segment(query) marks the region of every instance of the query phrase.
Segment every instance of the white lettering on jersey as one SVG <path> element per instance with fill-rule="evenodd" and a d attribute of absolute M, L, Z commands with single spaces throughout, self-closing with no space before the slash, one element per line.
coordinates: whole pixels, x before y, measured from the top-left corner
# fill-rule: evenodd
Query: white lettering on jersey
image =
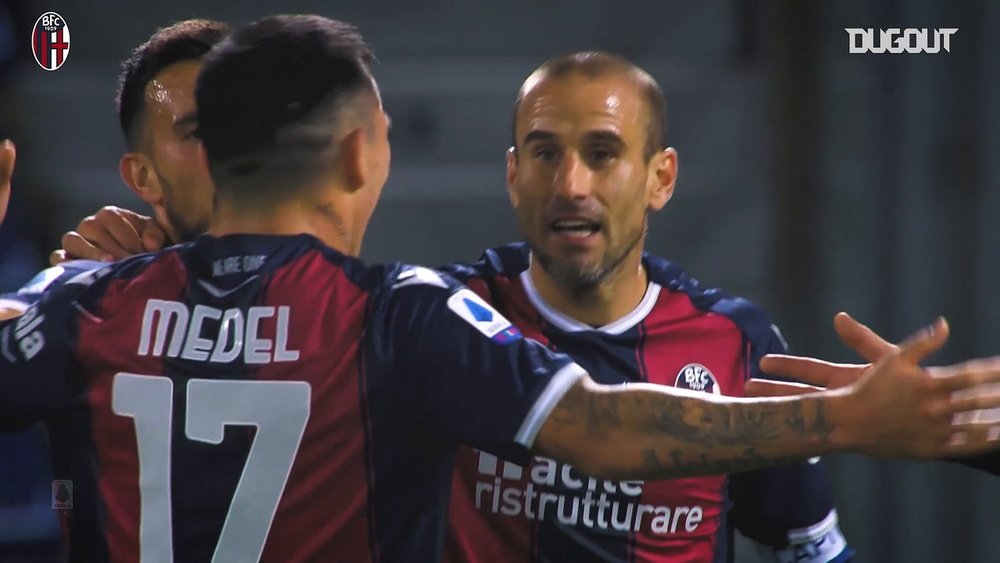
<path fill-rule="evenodd" d="M 143 317 L 137 354 L 141 356 L 168 357 L 179 357 L 189 360 L 216 363 L 226 363 L 234 361 L 242 355 L 246 364 L 261 364 L 275 362 L 290 362 L 298 360 L 300 351 L 289 348 L 288 334 L 290 318 L 290 306 L 250 306 L 245 313 L 237 308 L 223 310 L 203 305 L 196 305 L 192 313 L 183 302 L 149 299 Z M 260 337 L 259 330 L 264 320 L 276 316 L 276 331 L 274 340 Z M 204 335 L 206 321 L 210 321 L 219 328 Z"/>
<path fill-rule="evenodd" d="M 522 515 L 532 520 L 555 519 L 565 525 L 623 532 L 636 532 L 647 528 L 656 534 L 691 533 L 698 529 L 704 517 L 704 509 L 700 506 L 656 506 L 637 502 L 644 489 L 644 481 L 609 481 L 586 477 L 576 472 L 571 465 L 558 463 L 552 459 L 536 456 L 525 483 L 522 479 L 525 472 L 523 466 L 500 460 L 491 454 L 480 451 L 478 469 L 481 477 L 475 488 L 475 505 L 477 509 L 512 517 Z M 545 491 L 556 485 L 569 491 L 557 494 Z M 633 498 L 632 502 L 623 502 L 620 495 Z"/>
<path fill-rule="evenodd" d="M 30 360 L 40 352 L 45 346 L 45 340 L 42 331 L 38 329 L 45 319 L 45 315 L 40 315 L 37 306 L 32 306 L 17 320 L 13 328 L 13 334 L 16 345 L 25 361 Z M 12 356 L 7 349 L 9 332 L 5 331 L 3 339 L 4 356 L 9 360 L 14 361 Z"/>
<path fill-rule="evenodd" d="M 266 255 L 244 255 L 240 256 L 229 256 L 212 261 L 212 267 L 213 277 L 217 277 L 237 273 L 251 273 L 257 271 L 266 261 Z"/>

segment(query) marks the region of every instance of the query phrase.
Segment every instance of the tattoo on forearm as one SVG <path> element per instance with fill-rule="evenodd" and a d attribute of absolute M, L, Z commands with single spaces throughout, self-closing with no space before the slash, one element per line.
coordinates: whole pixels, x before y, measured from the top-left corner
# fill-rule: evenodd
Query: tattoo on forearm
<path fill-rule="evenodd" d="M 722 404 L 679 397 L 666 398 L 656 391 L 638 391 L 633 393 L 589 393 L 586 400 L 569 401 L 563 414 L 553 413 L 554 418 L 577 424 L 582 423 L 589 440 L 621 439 L 621 430 L 646 430 L 648 435 L 664 437 L 661 447 L 652 439 L 637 452 L 641 462 L 651 474 L 729 473 L 799 459 L 803 456 L 774 454 L 775 449 L 790 441 L 827 442 L 831 428 L 826 419 L 823 403 L 817 399 L 788 402 Z M 693 455 L 694 451 L 705 452 L 707 448 L 713 448 L 713 453 Z"/>

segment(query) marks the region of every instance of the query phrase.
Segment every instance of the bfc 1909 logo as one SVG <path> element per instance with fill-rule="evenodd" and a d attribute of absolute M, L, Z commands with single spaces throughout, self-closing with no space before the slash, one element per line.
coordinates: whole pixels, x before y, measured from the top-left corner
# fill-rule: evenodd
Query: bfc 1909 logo
<path fill-rule="evenodd" d="M 59 69 L 66 61 L 70 48 L 70 32 L 68 24 L 60 15 L 54 12 L 46 12 L 40 16 L 36 22 L 32 32 L 32 53 L 37 63 L 46 71 L 53 71 Z"/>
<path fill-rule="evenodd" d="M 710 394 L 721 395 L 721 390 L 715 377 L 707 367 L 697 363 L 690 363 L 683 367 L 679 372 L 675 381 L 675 387 L 710 393 Z"/>

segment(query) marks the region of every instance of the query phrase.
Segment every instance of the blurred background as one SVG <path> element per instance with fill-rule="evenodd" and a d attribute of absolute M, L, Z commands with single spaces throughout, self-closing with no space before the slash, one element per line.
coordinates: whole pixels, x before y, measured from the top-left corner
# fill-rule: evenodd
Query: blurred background
<path fill-rule="evenodd" d="M 105 204 L 143 208 L 118 178 L 117 162 L 124 148 L 112 105 L 119 61 L 158 27 L 194 16 L 240 24 L 277 11 L 317 13 L 354 22 L 372 43 L 380 60 L 374 70 L 393 121 L 393 170 L 364 249 L 364 258 L 436 264 L 477 258 L 483 248 L 519 238 L 504 190 L 504 152 L 509 143 L 512 101 L 523 78 L 547 58 L 577 50 L 606 49 L 636 61 L 661 82 L 668 100 L 668 142 L 680 151 L 680 176 L 675 198 L 652 221 L 648 249 L 677 261 L 704 282 L 751 299 L 770 311 L 796 352 L 839 360 L 855 359 L 835 339 L 830 319 L 843 309 L 895 340 L 944 313 L 952 323 L 952 337 L 939 362 L 1000 353 L 1000 76 L 1000 2 L 977 0 L 955 2 L 883 0 L 829 3 L 776 0 L 712 2 L 507 0 L 503 2 L 355 1 L 274 2 L 243 0 L 235 6 L 206 0 L 176 0 L 143 4 L 128 0 L 70 1 L 0 0 L 0 136 L 18 142 L 12 213 L 0 232 L 0 291 L 18 287 L 40 268 L 63 232 Z M 864 562 L 999 562 L 1000 555 L 1000 479 L 942 463 L 889 462 L 836 455 L 827 460 L 837 486 L 842 529 Z M 43 458 L 28 436 L 0 436 L 0 478 L 0 541 L 9 546 L 43 544 L 56 533 L 47 480 L 29 486 L 33 473 L 6 476 L 15 460 Z M 846 28 L 958 28 L 948 54 L 849 54 Z M 58 11 L 70 25 L 72 49 L 65 65 L 54 73 L 41 70 L 30 57 L 29 38 L 34 21 L 45 11 Z M 757 555 L 742 542 L 738 561 L 757 562 Z M 16 549 L 0 547 L 0 561 L 20 560 Z"/>

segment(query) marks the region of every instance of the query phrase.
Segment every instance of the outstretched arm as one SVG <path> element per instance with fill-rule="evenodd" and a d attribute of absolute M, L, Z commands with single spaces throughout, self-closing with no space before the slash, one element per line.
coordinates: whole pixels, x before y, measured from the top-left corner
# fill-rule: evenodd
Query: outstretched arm
<path fill-rule="evenodd" d="M 1000 380 L 1000 359 L 986 360 L 926 371 L 918 366 L 922 359 L 945 344 L 948 326 L 942 322 L 912 339 L 872 367 L 856 382 L 840 389 L 790 397 L 762 399 L 739 399 L 707 396 L 654 385 L 601 386 L 586 378 L 574 386 L 560 401 L 542 427 L 534 445 L 538 453 L 565 460 L 589 474 L 616 479 L 661 479 L 694 475 L 737 472 L 838 451 L 850 451 L 883 457 L 932 457 L 985 451 L 1000 447 L 989 423 L 952 424 L 955 413 L 1000 406 L 1000 395 L 971 394 L 960 400 L 951 399 L 954 391 L 982 391 L 984 385 Z"/>

